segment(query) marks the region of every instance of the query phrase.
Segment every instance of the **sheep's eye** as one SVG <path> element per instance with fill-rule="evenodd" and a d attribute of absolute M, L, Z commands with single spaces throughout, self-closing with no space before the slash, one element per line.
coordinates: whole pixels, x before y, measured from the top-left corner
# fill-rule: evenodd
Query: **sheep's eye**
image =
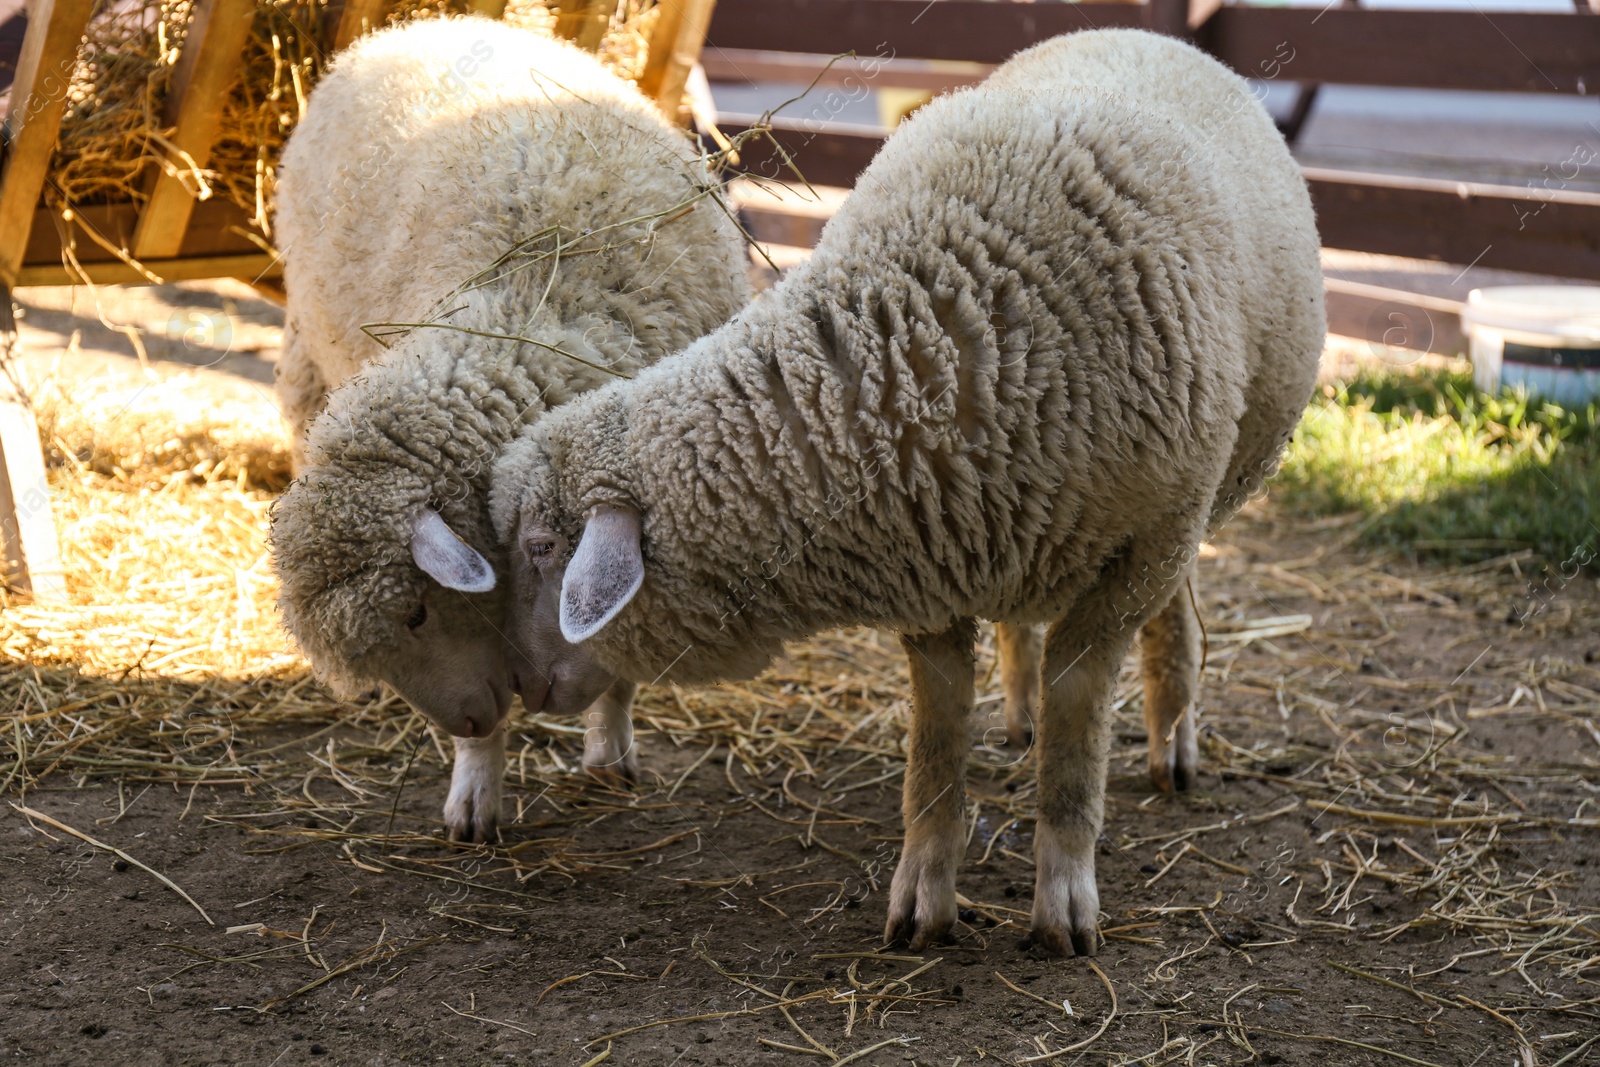
<path fill-rule="evenodd" d="M 410 630 L 415 630 L 425 623 L 427 616 L 427 611 L 425 603 L 419 603 L 416 609 L 406 621 L 406 625 Z"/>
<path fill-rule="evenodd" d="M 527 550 L 530 557 L 536 560 L 548 559 L 554 551 L 554 545 L 552 541 L 542 540 L 529 542 L 527 546 Z"/>

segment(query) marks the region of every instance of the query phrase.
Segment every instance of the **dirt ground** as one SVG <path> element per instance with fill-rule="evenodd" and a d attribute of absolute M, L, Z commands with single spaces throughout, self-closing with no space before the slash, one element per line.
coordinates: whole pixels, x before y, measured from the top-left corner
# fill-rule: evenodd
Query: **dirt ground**
<path fill-rule="evenodd" d="M 578 775 L 576 727 L 524 719 L 508 776 L 512 822 L 497 849 L 448 846 L 438 823 L 447 772 L 419 723 L 392 702 L 322 725 L 216 735 L 199 725 L 191 748 L 232 769 L 207 784 L 176 785 L 132 758 L 105 772 L 8 776 L 0 822 L 0 1056 L 23 1064 L 515 1064 L 1016 1063 L 1063 1063 L 1560 1065 L 1600 1063 L 1600 729 L 1600 589 L 1592 576 L 1538 586 L 1517 554 L 1471 568 L 1436 570 L 1353 551 L 1354 517 L 1316 524 L 1282 517 L 1269 498 L 1227 529 L 1202 564 L 1201 603 L 1209 628 L 1201 784 L 1185 796 L 1154 795 L 1143 775 L 1143 734 L 1131 660 L 1124 674 L 1099 875 L 1107 941 L 1094 961 L 1036 959 L 1019 946 L 1031 893 L 1031 767 L 988 741 L 999 722 L 998 679 L 983 676 L 968 785 L 973 831 L 959 885 L 965 905 L 956 943 L 917 955 L 878 947 L 897 842 L 900 758 L 851 737 L 902 737 L 907 688 L 896 645 L 887 634 L 833 634 L 803 646 L 761 681 L 708 693 L 645 690 L 638 736 L 648 780 L 635 791 L 606 789 Z M 189 713 L 199 724 L 228 719 L 198 688 Z M 706 725 L 715 714 L 740 726 L 724 736 Z M 28 718 L 12 712 L 16 753 Z M 91 846 L 55 822 L 126 853 Z M 826 743 L 804 742 L 827 720 Z M 145 673 L 126 679 L 136 702 Z"/>

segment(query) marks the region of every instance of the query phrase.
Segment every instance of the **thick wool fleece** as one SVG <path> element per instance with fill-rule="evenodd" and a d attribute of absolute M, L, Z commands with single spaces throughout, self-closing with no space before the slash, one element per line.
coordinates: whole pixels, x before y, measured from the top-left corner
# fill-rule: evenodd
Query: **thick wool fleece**
<path fill-rule="evenodd" d="M 757 672 L 788 640 L 835 625 L 864 624 L 928 634 L 970 615 L 1019 624 L 1057 619 L 1121 559 L 1168 559 L 1180 570 L 1208 525 L 1238 509 L 1255 479 L 1269 471 L 1309 396 L 1324 332 L 1317 235 L 1305 185 L 1271 121 L 1238 78 L 1189 47 L 1147 33 L 1080 33 L 1023 54 L 980 87 L 933 101 L 891 137 L 824 234 L 811 260 L 727 326 L 630 382 L 606 386 L 555 413 L 505 452 L 495 475 L 495 526 L 549 525 L 572 540 L 595 504 L 624 504 L 642 513 L 645 581 L 629 605 L 587 643 L 604 665 L 625 677 L 693 682 Z"/>
<path fill-rule="evenodd" d="M 629 85 L 574 48 L 481 19 L 434 20 L 373 34 L 342 54 L 312 95 L 307 115 L 286 149 L 278 222 L 286 256 L 292 337 L 282 389 L 290 419 L 319 407 L 326 389 L 348 379 L 306 433 L 303 473 L 274 510 L 271 544 L 285 622 L 321 676 L 345 690 L 369 683 L 360 663 L 391 645 L 428 582 L 409 555 L 412 517 L 424 506 L 437 508 L 457 533 L 498 565 L 487 509 L 490 467 L 501 447 L 546 410 L 615 377 L 571 357 L 628 375 L 728 320 L 749 298 L 742 243 L 732 220 L 704 194 L 711 183 L 690 142 Z M 362 323 L 437 321 L 438 325 L 409 330 L 384 351 L 361 330 Z M 524 255 L 502 260 L 521 241 Z M 480 610 L 496 610 L 490 593 Z"/>

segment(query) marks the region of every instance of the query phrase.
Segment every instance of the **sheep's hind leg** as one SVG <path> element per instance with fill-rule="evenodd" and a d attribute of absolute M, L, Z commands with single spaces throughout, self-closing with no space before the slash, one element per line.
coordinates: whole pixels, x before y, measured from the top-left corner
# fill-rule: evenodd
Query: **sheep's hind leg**
<path fill-rule="evenodd" d="M 904 850 L 892 880 L 885 938 L 888 943 L 908 943 L 916 950 L 949 937 L 956 919 L 955 879 L 966 841 L 964 826 L 964 780 L 969 744 L 969 721 L 974 698 L 975 622 L 966 618 L 942 633 L 901 636 L 908 655 L 912 688 L 912 716 L 908 762 L 902 803 L 905 827 Z"/>
<path fill-rule="evenodd" d="M 454 738 L 456 755 L 444 815 L 448 836 L 451 841 L 487 843 L 497 840 L 502 808 L 502 780 L 504 772 L 506 728 L 503 723 L 495 732 L 484 738 Z"/>
<path fill-rule="evenodd" d="M 630 710 L 637 688 L 634 683 L 620 679 L 585 712 L 586 727 L 583 765 L 586 772 L 599 779 L 618 778 L 631 782 L 638 780 L 639 768 L 636 748 L 634 744 Z"/>
<path fill-rule="evenodd" d="M 1040 699 L 1042 640 L 1042 630 L 1037 626 L 996 623 L 995 631 L 1003 695 L 1008 744 L 1016 748 L 1025 749 L 1032 745 Z"/>
<path fill-rule="evenodd" d="M 1202 650 L 1202 640 L 1196 604 L 1189 593 L 1196 576 L 1196 566 L 1191 560 L 1166 607 L 1144 624 L 1140 636 L 1144 697 L 1144 712 L 1149 744 L 1149 771 L 1154 788 L 1167 793 L 1188 789 L 1196 782 L 1198 771 L 1196 705 Z"/>

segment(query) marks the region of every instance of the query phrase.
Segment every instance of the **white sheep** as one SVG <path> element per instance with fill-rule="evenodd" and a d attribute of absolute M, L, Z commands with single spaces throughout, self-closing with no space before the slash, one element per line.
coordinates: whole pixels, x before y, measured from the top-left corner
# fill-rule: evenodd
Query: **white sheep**
<path fill-rule="evenodd" d="M 503 444 L 549 409 L 683 347 L 730 317 L 749 297 L 742 242 L 691 142 L 633 88 L 577 49 L 484 19 L 422 21 L 361 38 L 320 82 L 285 152 L 277 222 L 285 254 L 291 333 L 279 380 L 283 407 L 298 431 L 323 405 L 298 445 L 303 471 L 274 510 L 271 539 L 283 618 L 319 676 L 347 695 L 383 680 L 457 738 L 458 757 L 445 819 L 452 838 L 486 840 L 496 829 L 505 730 L 498 729 L 513 697 L 499 643 L 505 604 L 494 570 L 503 557 L 486 515 L 491 465 Z M 631 767 L 627 710 L 633 687 L 622 682 L 595 708 L 603 725 L 584 754 L 587 765 Z M 372 328 L 391 345 L 386 351 L 362 327 L 375 323 L 418 324 Z M 529 685 L 523 702 L 537 710 L 544 690 Z"/>
<path fill-rule="evenodd" d="M 1324 331 L 1317 234 L 1303 179 L 1271 122 L 1240 79 L 1188 45 L 1140 32 L 1094 32 L 1051 41 L 1017 57 L 982 86 L 931 102 L 891 137 L 825 231 L 811 260 L 727 325 L 678 356 L 578 399 L 523 434 L 498 462 L 491 510 L 513 553 L 513 671 L 572 671 L 574 657 L 624 678 L 697 682 L 756 674 L 787 642 L 830 627 L 864 624 L 899 630 L 909 654 L 913 704 L 904 799 L 905 849 L 891 886 L 886 936 L 921 946 L 949 934 L 955 919 L 976 618 L 1050 626 L 1044 642 L 1033 941 L 1054 953 L 1096 948 L 1095 842 L 1102 825 L 1112 683 L 1135 633 L 1156 618 L 1147 663 L 1184 648 L 1193 626 L 1183 585 L 1203 535 L 1234 512 L 1274 462 L 1309 397 Z M 1192 689 L 1192 664 L 1186 680 L 1154 695 L 1170 705 Z M 538 639 L 558 625 L 573 649 Z"/>

